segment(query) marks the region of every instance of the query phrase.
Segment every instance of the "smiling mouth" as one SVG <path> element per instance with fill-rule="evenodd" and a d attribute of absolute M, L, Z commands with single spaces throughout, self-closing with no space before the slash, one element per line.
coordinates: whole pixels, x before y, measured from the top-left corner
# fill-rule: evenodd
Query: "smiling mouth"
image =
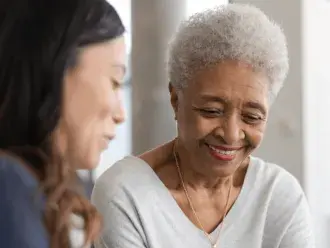
<path fill-rule="evenodd" d="M 206 144 L 206 145 L 209 149 L 211 155 L 218 160 L 226 161 L 230 161 L 234 159 L 239 151 L 243 148 L 241 147 L 235 147 L 231 148 L 218 146 L 214 146 L 209 144 Z"/>

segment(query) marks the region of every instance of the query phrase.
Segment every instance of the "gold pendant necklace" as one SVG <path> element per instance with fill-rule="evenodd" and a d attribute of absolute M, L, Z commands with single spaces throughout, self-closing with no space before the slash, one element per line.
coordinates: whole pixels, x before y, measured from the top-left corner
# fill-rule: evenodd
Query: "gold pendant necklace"
<path fill-rule="evenodd" d="M 202 224 L 193 205 L 191 198 L 188 193 L 187 189 L 184 182 L 182 173 L 179 164 L 177 157 L 176 150 L 176 144 L 175 142 L 173 149 L 173 153 L 175 160 L 177 168 L 181 183 L 187 199 L 190 207 L 194 215 L 194 216 L 198 223 L 201 229 L 209 241 L 211 245 L 212 248 L 217 248 L 217 244 L 219 240 L 222 227 L 228 210 L 229 204 L 230 195 L 231 197 L 232 184 L 230 184 L 230 187 L 228 191 L 227 199 L 226 203 L 222 217 L 222 223 L 220 223 L 220 227 L 219 230 L 218 235 L 215 241 L 213 242 L 210 236 L 211 235 L 206 232 L 206 230 Z"/>

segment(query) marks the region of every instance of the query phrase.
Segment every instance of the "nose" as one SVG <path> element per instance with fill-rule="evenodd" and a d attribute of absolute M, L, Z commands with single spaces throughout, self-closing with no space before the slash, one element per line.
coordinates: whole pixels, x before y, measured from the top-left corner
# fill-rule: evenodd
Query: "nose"
<path fill-rule="evenodd" d="M 221 122 L 219 126 L 216 131 L 216 135 L 219 135 L 226 143 L 226 144 L 234 146 L 242 143 L 241 141 L 245 139 L 245 134 L 242 128 L 241 119 L 234 113 L 227 116 L 220 120 Z"/>
<path fill-rule="evenodd" d="M 113 114 L 113 120 L 116 124 L 120 124 L 125 121 L 125 112 L 123 104 L 121 99 L 118 96 L 117 102 L 114 109 Z"/>

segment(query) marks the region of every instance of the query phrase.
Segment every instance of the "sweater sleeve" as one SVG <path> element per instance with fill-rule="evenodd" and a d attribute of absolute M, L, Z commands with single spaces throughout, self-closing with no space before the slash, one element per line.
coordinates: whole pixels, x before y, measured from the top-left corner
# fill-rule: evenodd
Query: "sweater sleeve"
<path fill-rule="evenodd" d="M 315 241 L 313 236 L 312 227 L 312 223 L 308 205 L 304 195 L 301 195 L 301 197 L 287 229 L 284 234 L 282 239 L 280 242 L 279 248 L 316 248 Z"/>
<path fill-rule="evenodd" d="M 273 245 L 278 248 L 315 248 L 315 240 L 313 232 L 313 226 L 310 211 L 305 194 L 300 184 L 297 179 L 286 171 L 282 171 L 281 175 L 276 178 L 276 183 L 274 184 L 269 210 L 268 208 L 266 227 L 268 235 L 266 245 Z"/>
<path fill-rule="evenodd" d="M 137 211 L 135 211 L 134 204 L 123 190 L 118 190 L 117 194 L 112 194 L 113 189 L 109 188 L 100 179 L 96 184 L 92 194 L 92 201 L 102 215 L 104 220 L 104 228 L 100 239 L 94 243 L 95 248 L 147 248 L 146 242 L 143 238 L 141 227 L 139 220 Z"/>

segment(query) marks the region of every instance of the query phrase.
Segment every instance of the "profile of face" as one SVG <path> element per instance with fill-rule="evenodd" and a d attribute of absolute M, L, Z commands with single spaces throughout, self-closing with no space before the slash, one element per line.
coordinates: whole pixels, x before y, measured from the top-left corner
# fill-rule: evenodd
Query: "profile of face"
<path fill-rule="evenodd" d="M 264 133 L 267 120 L 269 107 L 268 102 L 269 91 L 268 84 L 268 79 L 264 73 L 254 71 L 252 68 L 245 64 L 232 61 L 225 61 L 208 69 L 200 70 L 186 88 L 179 91 L 170 86 L 171 100 L 177 121 L 179 146 L 181 147 L 183 156 L 188 158 L 190 166 L 199 173 L 206 176 L 228 176 L 232 174 L 249 155 L 261 143 Z"/>
<path fill-rule="evenodd" d="M 121 37 L 110 41 L 91 45 L 82 48 L 78 56 L 76 65 L 67 71 L 64 78 L 63 97 L 61 117 L 55 132 L 55 145 L 60 152 L 69 163 L 79 169 L 92 169 L 98 164 L 102 151 L 106 149 L 110 140 L 115 137 L 115 129 L 116 125 L 124 121 L 125 115 L 121 100 L 121 83 L 125 74 L 125 45 L 124 38 Z"/>

